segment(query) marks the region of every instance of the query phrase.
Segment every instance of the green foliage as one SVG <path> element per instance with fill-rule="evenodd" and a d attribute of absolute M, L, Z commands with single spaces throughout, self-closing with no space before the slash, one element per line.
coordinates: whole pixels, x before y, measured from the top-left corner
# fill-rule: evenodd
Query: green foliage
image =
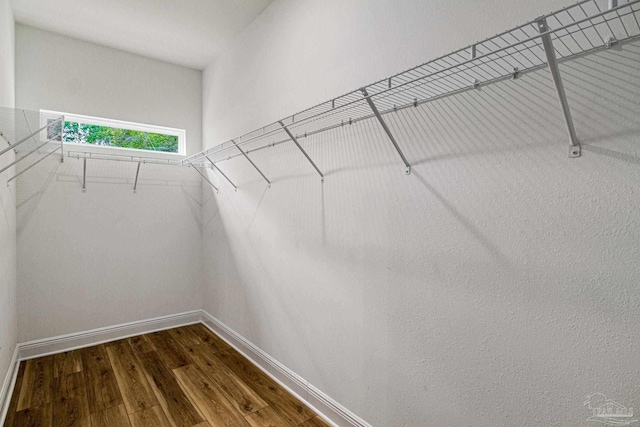
<path fill-rule="evenodd" d="M 64 129 L 64 141 L 67 142 L 136 149 L 145 150 L 178 153 L 178 137 L 173 135 L 169 135 L 102 126 L 84 124 L 75 122 L 65 122 Z"/>

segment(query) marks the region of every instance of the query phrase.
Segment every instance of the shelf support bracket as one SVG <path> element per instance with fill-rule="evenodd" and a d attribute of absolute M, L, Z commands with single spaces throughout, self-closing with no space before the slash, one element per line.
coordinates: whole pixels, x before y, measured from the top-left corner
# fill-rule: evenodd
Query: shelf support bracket
<path fill-rule="evenodd" d="M 269 180 L 263 173 L 255 164 L 249 157 L 247 153 L 233 140 L 230 141 L 236 146 L 236 147 L 240 152 L 247 160 L 256 170 L 262 177 L 267 183 L 269 188 L 271 188 L 271 183 Z"/>
<path fill-rule="evenodd" d="M 140 169 L 141 165 L 141 162 L 138 162 L 137 167 L 135 178 L 134 186 L 133 188 L 133 192 L 136 193 L 137 191 L 137 186 L 139 174 Z"/>
<path fill-rule="evenodd" d="M 8 186 L 10 182 L 14 180 L 21 175 L 26 172 L 30 169 L 34 167 L 41 162 L 53 154 L 60 150 L 60 147 L 57 147 L 57 148 L 47 154 L 36 161 L 26 168 L 7 180 L 7 186 Z"/>
<path fill-rule="evenodd" d="M 365 88 L 362 88 L 361 90 L 366 100 L 377 119 L 381 125 L 383 129 L 393 144 L 395 148 L 402 160 L 405 166 L 405 174 L 410 176 L 411 172 L 411 166 L 407 160 L 405 156 L 387 125 L 375 104 Z"/>
<path fill-rule="evenodd" d="M 35 146 L 37 147 L 33 149 L 26 154 L 21 157 L 16 159 L 12 162 L 4 167 L 4 168 L 0 169 L 0 173 L 1 173 L 7 170 L 11 167 L 17 164 L 34 153 L 47 145 L 52 140 L 47 140 L 46 142 L 41 145 Z M 58 136 L 54 136 L 53 139 L 54 139 Z"/>
<path fill-rule="evenodd" d="M 200 171 L 191 161 L 188 161 L 189 165 L 206 181 L 216 190 L 216 193 L 220 192 L 219 191 L 219 189 L 209 180 L 207 176 Z"/>
<path fill-rule="evenodd" d="M 35 136 L 40 132 L 52 125 L 56 123 L 61 121 L 63 119 L 56 119 L 56 120 L 42 127 L 28 135 L 6 148 L 1 151 L 0 152 L 0 156 L 12 149 L 23 143 L 31 138 Z"/>
<path fill-rule="evenodd" d="M 7 143 L 10 148 L 12 145 L 8 138 L 1 132 L 0 133 L 0 139 L 1 137 L 3 141 L 4 140 Z"/>
<path fill-rule="evenodd" d="M 205 155 L 205 158 L 212 164 L 212 168 L 213 168 L 219 172 L 233 187 L 235 192 L 236 190 L 237 192 L 237 188 L 236 186 L 215 164 L 209 157 Z"/>
<path fill-rule="evenodd" d="M 86 156 L 83 160 L 83 175 L 82 188 L 82 192 L 85 193 L 86 193 L 86 169 L 87 159 Z"/>
<path fill-rule="evenodd" d="M 61 160 L 60 158 L 61 163 L 64 163 L 64 131 L 65 119 L 64 115 L 63 115 L 60 120 L 61 120 L 60 135 L 60 140 L 61 156 Z"/>
<path fill-rule="evenodd" d="M 569 157 L 573 158 L 581 156 L 581 147 L 576 134 L 568 102 L 556 58 L 552 40 L 549 31 L 545 17 L 537 21 L 538 29 L 540 33 L 549 68 L 554 82 L 566 124 L 570 139 L 571 144 L 569 152 Z"/>
<path fill-rule="evenodd" d="M 324 176 L 323 174 L 307 153 L 302 147 L 297 140 L 297 139 L 284 124 L 281 120 L 279 123 L 292 141 L 294 142 L 297 147 L 303 154 L 321 177 L 321 182 L 324 182 Z"/>

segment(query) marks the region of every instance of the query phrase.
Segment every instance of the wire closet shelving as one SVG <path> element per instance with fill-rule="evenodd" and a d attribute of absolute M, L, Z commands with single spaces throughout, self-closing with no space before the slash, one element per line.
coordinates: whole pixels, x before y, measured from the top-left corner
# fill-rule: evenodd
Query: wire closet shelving
<path fill-rule="evenodd" d="M 245 157 L 270 187 L 271 182 L 249 156 L 253 152 L 286 143 L 294 143 L 324 182 L 324 174 L 300 144 L 300 140 L 319 133 L 369 119 L 377 120 L 395 149 L 407 175 L 411 173 L 411 163 L 402 152 L 402 141 L 397 141 L 392 131 L 385 122 L 385 115 L 474 89 L 481 86 L 509 79 L 516 79 L 527 73 L 548 67 L 555 86 L 568 133 L 570 157 L 580 157 L 581 148 L 573 123 L 558 64 L 621 43 L 640 38 L 640 0 L 584 0 L 519 26 L 400 73 L 352 91 L 180 160 L 164 163 L 172 165 L 193 167 L 212 187 L 217 188 L 198 167 L 210 168 L 218 172 L 235 188 L 234 183 L 218 168 L 217 163 L 241 156 Z M 80 151 L 68 152 L 67 157 L 82 158 L 86 163 L 87 159 L 117 160 L 138 162 L 138 172 L 140 163 L 156 163 L 157 159 L 134 156 L 97 155 Z M 61 142 L 59 149 L 63 154 L 64 146 Z"/>
<path fill-rule="evenodd" d="M 188 157 L 183 163 L 205 161 L 214 169 L 219 162 L 239 156 L 245 156 L 269 184 L 271 183 L 248 156 L 253 152 L 284 143 L 294 142 L 323 180 L 325 176 L 299 143 L 303 138 L 363 120 L 377 119 L 404 164 L 406 174 L 411 174 L 411 164 L 402 151 L 402 142 L 397 140 L 385 121 L 385 115 L 507 79 L 516 79 L 526 73 L 549 67 L 557 92 L 570 140 L 569 157 L 580 157 L 581 149 L 574 127 L 559 68 L 558 63 L 616 45 L 640 37 L 640 0 L 623 1 L 611 0 L 584 0 L 484 40 L 435 59 L 408 70 L 350 92 Z"/>

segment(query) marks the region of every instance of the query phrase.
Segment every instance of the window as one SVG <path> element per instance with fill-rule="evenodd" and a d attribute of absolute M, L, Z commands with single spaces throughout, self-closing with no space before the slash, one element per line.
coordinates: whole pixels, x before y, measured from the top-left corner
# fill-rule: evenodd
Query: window
<path fill-rule="evenodd" d="M 61 116 L 65 117 L 63 138 L 65 144 L 90 145 L 118 149 L 170 153 L 185 155 L 186 151 L 185 143 L 186 135 L 184 130 L 108 119 L 45 110 L 41 110 L 41 114 L 45 121 L 43 126 Z M 49 138 L 60 141 L 59 127 L 50 131 Z"/>

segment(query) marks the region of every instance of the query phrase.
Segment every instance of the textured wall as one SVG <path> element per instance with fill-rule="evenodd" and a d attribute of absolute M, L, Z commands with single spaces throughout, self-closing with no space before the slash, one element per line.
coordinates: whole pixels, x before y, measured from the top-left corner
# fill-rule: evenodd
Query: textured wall
<path fill-rule="evenodd" d="M 194 310 L 201 308 L 201 188 L 199 176 L 191 169 L 156 165 L 141 165 L 137 194 L 132 192 L 136 163 L 87 161 L 87 193 L 81 193 L 82 160 L 66 159 L 64 164 L 60 164 L 58 155 L 54 155 L 18 178 L 17 196 L 19 308 L 19 342 L 27 341 Z"/>
<path fill-rule="evenodd" d="M 187 68 L 127 53 L 18 24 L 16 28 L 16 107 L 35 111 L 45 109 L 185 129 L 187 134 L 187 154 L 199 151 L 201 143 L 201 72 Z"/>
<path fill-rule="evenodd" d="M 55 155 L 19 178 L 17 194 L 19 309 L 20 342 L 187 311 L 201 308 L 201 267 L 200 178 L 193 170 L 149 165 L 141 166 L 138 193 L 132 194 L 136 163 L 87 161 L 87 193 L 81 193 L 82 161 L 69 159 L 61 165 Z M 21 108 L 37 110 L 43 108 L 183 128 L 187 130 L 187 152 L 199 150 L 201 126 L 201 72 L 145 58 L 19 25 L 16 34 L 16 104 Z"/>
<path fill-rule="evenodd" d="M 219 165 L 240 186 L 236 194 L 223 181 L 219 196 L 204 188 L 205 309 L 375 426 L 585 426 L 590 412 L 583 404 L 587 394 L 599 391 L 627 406 L 639 407 L 638 332 L 640 328 L 640 206 L 638 202 L 640 169 L 640 43 L 632 43 L 561 66 L 578 133 L 585 147 L 581 159 L 569 159 L 566 132 L 547 70 L 389 116 L 389 123 L 414 167 L 412 176 L 404 176 L 401 162 L 376 122 L 368 121 L 305 139 L 302 143 L 327 176 L 324 185 L 292 143 L 256 153 L 253 159 L 274 182 L 271 190 L 241 157 Z M 204 74 L 204 142 L 210 146 L 295 111 L 565 5 L 561 2 L 447 2 L 387 1 L 321 2 L 275 1 Z"/>
<path fill-rule="evenodd" d="M 13 168 L 0 175 L 0 230 L 0 388 L 5 377 L 17 340 L 16 266 L 16 198 L 14 185 L 8 186 L 4 184 L 5 179 L 13 172 Z M 13 107 L 14 103 L 14 23 L 9 0 L 0 0 L 0 107 Z M 8 152 L 0 158 L 0 168 L 13 161 L 13 152 Z M 0 149 L 6 148 L 6 143 L 0 140 Z M 5 119 L 0 122 L 6 123 Z"/>

